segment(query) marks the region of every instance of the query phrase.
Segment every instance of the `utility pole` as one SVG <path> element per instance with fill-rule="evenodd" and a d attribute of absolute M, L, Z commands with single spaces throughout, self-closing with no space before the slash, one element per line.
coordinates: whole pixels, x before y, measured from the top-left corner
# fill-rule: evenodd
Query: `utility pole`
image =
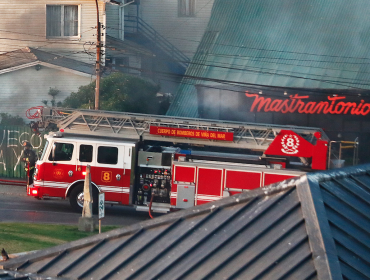
<path fill-rule="evenodd" d="M 96 79 L 95 98 L 95 110 L 99 110 L 99 106 L 100 86 L 100 72 L 101 52 L 101 26 L 99 18 L 99 13 L 98 0 L 95 0 L 96 4 L 97 18 L 97 33 L 96 52 Z"/>

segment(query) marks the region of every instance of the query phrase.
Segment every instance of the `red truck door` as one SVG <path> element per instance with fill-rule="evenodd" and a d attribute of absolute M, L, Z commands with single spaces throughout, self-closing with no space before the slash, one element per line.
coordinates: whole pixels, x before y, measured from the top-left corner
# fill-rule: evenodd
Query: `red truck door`
<path fill-rule="evenodd" d="M 54 142 L 49 149 L 49 150 L 45 156 L 45 161 L 43 164 L 43 175 L 44 184 L 41 190 L 43 196 L 60 197 L 65 197 L 65 193 L 69 184 L 77 180 L 78 180 L 77 163 L 76 155 L 77 155 L 76 143 L 67 141 L 61 139 Z"/>
<path fill-rule="evenodd" d="M 113 143 L 111 144 L 96 144 L 96 155 L 95 159 L 96 161 L 91 171 L 92 177 L 92 181 L 99 186 L 100 190 L 105 193 L 105 200 L 108 201 L 120 202 L 123 204 L 129 204 L 130 177 L 131 171 L 125 160 L 126 147 L 123 145 L 117 145 Z"/>

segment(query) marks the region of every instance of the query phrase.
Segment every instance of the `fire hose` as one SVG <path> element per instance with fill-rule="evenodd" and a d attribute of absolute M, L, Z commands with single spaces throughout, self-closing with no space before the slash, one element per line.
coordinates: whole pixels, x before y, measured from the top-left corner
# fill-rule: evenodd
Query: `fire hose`
<path fill-rule="evenodd" d="M 27 161 L 27 189 L 29 187 L 30 177 L 30 163 L 31 162 Z"/>
<path fill-rule="evenodd" d="M 151 213 L 151 209 L 153 200 L 155 195 L 153 194 L 155 193 L 152 193 L 149 205 L 149 215 L 152 220 L 153 218 L 153 217 Z"/>

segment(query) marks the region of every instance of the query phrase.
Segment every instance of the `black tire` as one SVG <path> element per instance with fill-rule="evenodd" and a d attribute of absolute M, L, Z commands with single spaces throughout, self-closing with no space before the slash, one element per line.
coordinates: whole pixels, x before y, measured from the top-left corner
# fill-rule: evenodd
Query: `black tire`
<path fill-rule="evenodd" d="M 69 197 L 69 201 L 72 208 L 75 212 L 82 213 L 83 205 L 83 195 L 84 185 L 82 184 L 77 184 L 72 190 Z M 93 203 L 92 208 L 93 206 L 93 213 L 96 214 L 98 213 L 98 192 L 96 188 L 92 186 Z M 82 201 L 81 198 L 81 194 L 82 196 Z"/>

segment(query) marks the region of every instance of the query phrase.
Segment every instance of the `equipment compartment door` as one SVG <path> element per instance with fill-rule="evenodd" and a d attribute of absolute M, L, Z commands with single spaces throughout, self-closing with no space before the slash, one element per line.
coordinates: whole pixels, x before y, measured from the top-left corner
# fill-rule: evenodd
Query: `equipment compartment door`
<path fill-rule="evenodd" d="M 170 199 L 172 207 L 177 205 L 177 193 L 178 191 L 177 182 L 188 183 L 195 183 L 196 179 L 196 167 L 192 166 L 181 166 L 173 165 L 173 180 L 171 188 L 171 194 Z"/>
<path fill-rule="evenodd" d="M 223 169 L 202 168 L 198 168 L 198 175 L 196 189 L 196 205 L 198 205 L 217 200 L 222 197 L 223 189 L 222 183 L 223 179 Z"/>
<path fill-rule="evenodd" d="M 186 208 L 193 207 L 195 202 L 195 187 L 194 185 L 186 184 L 182 184 L 182 183 L 177 185 L 177 200 L 176 207 L 179 208 Z"/>
<path fill-rule="evenodd" d="M 261 187 L 262 181 L 262 172 L 256 172 L 258 171 L 252 172 L 253 171 L 235 170 L 226 170 L 225 181 L 225 188 L 228 188 L 231 195 L 233 195 L 237 193 L 239 193 L 243 190 L 250 190 Z"/>
<path fill-rule="evenodd" d="M 263 186 L 264 186 L 275 183 L 291 178 L 301 175 L 301 174 L 294 175 L 290 174 L 284 174 L 270 173 L 266 173 L 265 171 L 264 176 L 264 181 Z"/>
<path fill-rule="evenodd" d="M 173 171 L 174 177 L 174 182 L 190 182 L 195 183 L 195 173 L 196 169 L 195 167 L 185 166 L 178 166 L 174 165 L 174 173 Z"/>

